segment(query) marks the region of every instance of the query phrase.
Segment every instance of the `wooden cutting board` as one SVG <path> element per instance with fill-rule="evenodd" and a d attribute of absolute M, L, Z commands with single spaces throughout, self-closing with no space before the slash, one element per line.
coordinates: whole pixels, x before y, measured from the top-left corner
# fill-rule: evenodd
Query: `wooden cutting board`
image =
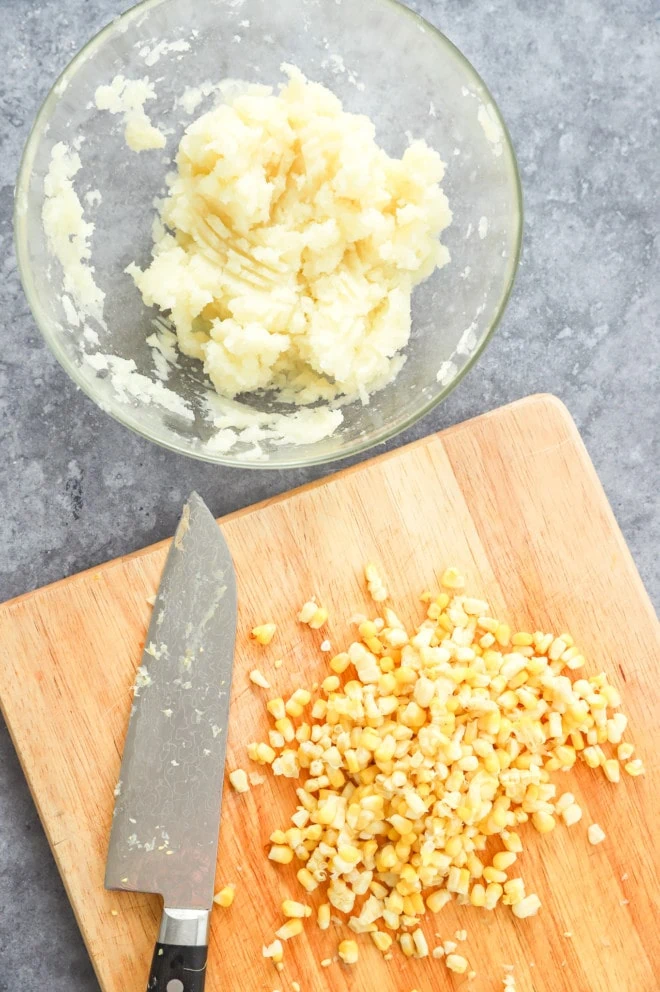
<path fill-rule="evenodd" d="M 343 927 L 321 932 L 314 925 L 286 946 L 286 971 L 279 975 L 260 953 L 281 921 L 280 900 L 299 891 L 293 869 L 273 867 L 263 855 L 271 830 L 287 824 L 294 802 L 293 783 L 269 778 L 245 796 L 226 790 L 216 884 L 236 883 L 234 906 L 214 912 L 207 988 L 212 992 L 240 989 L 289 992 L 297 980 L 303 991 L 418 992 L 464 987 L 472 992 L 501 992 L 505 965 L 513 965 L 518 992 L 657 992 L 660 951 L 657 935 L 658 863 L 654 848 L 658 818 L 658 627 L 648 598 L 575 427 L 564 407 L 552 397 L 538 395 L 225 519 L 222 524 L 237 566 L 240 608 L 228 764 L 249 768 L 244 744 L 265 737 L 264 691 L 250 684 L 246 673 L 258 663 L 280 693 L 319 680 L 328 663 L 318 646 L 326 636 L 338 650 L 350 634 L 348 619 L 357 611 L 373 609 L 363 587 L 362 566 L 369 559 L 381 564 L 393 602 L 405 618 L 422 617 L 417 595 L 451 562 L 461 566 L 475 595 L 487 598 L 497 615 L 524 629 L 569 630 L 589 658 L 589 672 L 604 669 L 623 693 L 634 742 L 647 764 L 647 776 L 614 786 L 583 765 L 559 783 L 574 792 L 585 813 L 582 823 L 541 838 L 530 826 L 520 867 L 529 891 L 538 891 L 544 907 L 538 917 L 518 922 L 503 906 L 493 912 L 450 906 L 424 924 L 431 945 L 465 928 L 469 938 L 461 948 L 478 974 L 474 981 L 449 973 L 438 959 L 384 961 L 367 937 L 360 938 L 361 962 L 351 970 L 337 962 L 322 970 L 318 962 L 334 955 Z M 162 544 L 17 599 L 0 609 L 0 695 L 4 713 L 104 992 L 143 992 L 160 910 L 157 897 L 103 891 L 103 875 L 107 841 L 134 677 L 167 547 Z M 314 593 L 330 608 L 328 630 L 312 631 L 294 621 L 297 608 Z M 266 650 L 248 641 L 248 631 L 256 622 L 276 621 L 277 636 Z M 596 848 L 587 844 L 586 826 L 600 822 L 608 838 Z"/>

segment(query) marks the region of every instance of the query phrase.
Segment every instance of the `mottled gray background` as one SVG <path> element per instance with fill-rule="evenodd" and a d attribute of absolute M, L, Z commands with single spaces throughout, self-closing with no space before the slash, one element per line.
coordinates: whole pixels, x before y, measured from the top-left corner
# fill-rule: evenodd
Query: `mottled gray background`
<path fill-rule="evenodd" d="M 658 601 L 658 458 L 660 279 L 658 260 L 660 161 L 658 153 L 659 27 L 655 0 L 493 0 L 420 0 L 411 5 L 444 30 L 482 73 L 504 112 L 518 153 L 526 200 L 526 229 L 523 259 L 510 309 L 484 357 L 441 408 L 393 443 L 400 444 L 538 390 L 561 396 L 577 422 L 650 593 Z M 128 5 L 115 0 L 0 0 L 3 48 L 0 76 L 0 504 L 0 601 L 172 534 L 182 499 L 194 485 L 218 516 L 324 474 L 329 468 L 272 473 L 217 469 L 163 452 L 107 418 L 74 387 L 43 344 L 23 296 L 12 249 L 12 195 L 19 156 L 36 111 L 56 76 L 88 38 Z M 6 731 L 0 727 L 0 992 L 86 992 L 98 987 Z"/>

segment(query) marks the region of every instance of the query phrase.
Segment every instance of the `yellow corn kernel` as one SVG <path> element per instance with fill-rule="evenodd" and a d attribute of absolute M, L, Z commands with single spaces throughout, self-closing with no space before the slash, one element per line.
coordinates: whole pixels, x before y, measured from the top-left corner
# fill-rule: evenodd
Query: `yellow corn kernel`
<path fill-rule="evenodd" d="M 566 825 L 571 826 L 578 822 L 582 816 L 582 810 L 578 804 L 572 803 L 563 810 L 561 815 Z"/>
<path fill-rule="evenodd" d="M 267 623 L 253 627 L 251 633 L 253 638 L 261 645 L 268 645 L 272 640 L 277 628 L 275 624 L 271 623 Z"/>
<path fill-rule="evenodd" d="M 617 783 L 620 781 L 620 766 L 618 761 L 616 758 L 612 758 L 605 761 L 603 768 L 605 775 L 610 782 Z"/>
<path fill-rule="evenodd" d="M 626 773 L 632 777 L 636 777 L 645 774 L 645 766 L 640 758 L 627 762 L 624 766 Z"/>
<path fill-rule="evenodd" d="M 462 974 L 468 969 L 468 961 L 461 955 L 452 953 L 445 956 L 445 963 L 448 969 L 458 974 Z"/>
<path fill-rule="evenodd" d="M 285 718 L 286 714 L 284 700 L 280 697 L 269 700 L 266 705 L 266 708 L 276 721 Z"/>
<path fill-rule="evenodd" d="M 249 677 L 252 683 L 256 685 L 265 689 L 269 689 L 271 688 L 270 684 L 266 678 L 263 674 L 259 669 L 254 669 L 249 673 Z"/>
<path fill-rule="evenodd" d="M 282 912 L 285 917 L 292 918 L 305 918 L 311 916 L 312 910 L 310 907 L 305 904 L 289 899 L 282 901 Z"/>
<path fill-rule="evenodd" d="M 576 762 L 576 753 L 575 748 L 565 745 L 559 745 L 554 749 L 553 754 L 564 768 L 570 768 Z"/>
<path fill-rule="evenodd" d="M 521 919 L 536 915 L 541 907 L 541 903 L 539 897 L 535 894 L 530 894 L 522 899 L 518 902 L 512 905 L 512 912 L 516 917 Z"/>
<path fill-rule="evenodd" d="M 383 931 L 376 930 L 376 931 L 371 932 L 370 936 L 378 950 L 384 953 L 390 950 L 394 939 L 388 934 Z"/>
<path fill-rule="evenodd" d="M 295 919 L 290 919 L 275 932 L 276 937 L 281 940 L 287 940 L 302 933 L 303 929 L 303 924 L 301 919 L 293 918 Z"/>
<path fill-rule="evenodd" d="M 213 898 L 214 903 L 224 908 L 229 908 L 233 903 L 235 895 L 235 885 L 231 884 L 228 884 L 221 889 Z"/>
<path fill-rule="evenodd" d="M 504 830 L 502 834 L 502 841 L 507 851 L 517 853 L 521 853 L 523 849 L 522 841 L 520 839 L 519 835 L 513 831 Z"/>
<path fill-rule="evenodd" d="M 486 909 L 490 910 L 494 909 L 498 901 L 502 898 L 503 892 L 503 886 L 498 883 L 489 883 L 485 891 L 485 900 L 484 905 Z"/>
<path fill-rule="evenodd" d="M 388 598 L 388 594 L 387 589 L 381 577 L 377 567 L 374 563 L 368 563 L 364 570 L 365 578 L 370 595 L 375 602 L 382 602 Z"/>
<path fill-rule="evenodd" d="M 317 912 L 317 922 L 320 929 L 324 930 L 328 929 L 330 924 L 331 908 L 329 903 L 324 903 L 319 905 Z"/>
<path fill-rule="evenodd" d="M 525 888 L 522 878 L 519 877 L 507 880 L 504 884 L 504 893 L 502 901 L 505 905 L 516 905 L 524 899 L 525 895 Z"/>
<path fill-rule="evenodd" d="M 289 864 L 293 859 L 294 852 L 289 847 L 284 845 L 274 844 L 269 851 L 268 858 L 273 861 L 280 864 Z"/>
<path fill-rule="evenodd" d="M 473 885 L 469 896 L 471 904 L 476 907 L 483 907 L 485 904 L 485 899 L 486 891 L 484 885 L 478 882 Z"/>
<path fill-rule="evenodd" d="M 330 659 L 329 666 L 333 672 L 339 675 L 346 671 L 350 664 L 350 659 L 348 653 L 341 653 Z"/>
<path fill-rule="evenodd" d="M 311 892 L 317 888 L 319 883 L 315 879 L 311 873 L 307 868 L 301 868 L 297 873 L 297 878 L 299 882 L 306 891 Z"/>
<path fill-rule="evenodd" d="M 441 584 L 446 588 L 454 590 L 459 590 L 465 588 L 465 580 L 456 567 L 449 567 L 444 572 L 441 579 Z"/>
<path fill-rule="evenodd" d="M 510 642 L 510 626 L 504 623 L 499 624 L 495 632 L 495 636 L 497 643 L 501 646 L 508 646 Z"/>
<path fill-rule="evenodd" d="M 500 871 L 505 871 L 514 864 L 517 859 L 516 853 L 508 850 L 503 852 L 498 852 L 493 856 L 492 863 L 494 868 Z"/>
<path fill-rule="evenodd" d="M 532 813 L 532 822 L 534 826 L 539 833 L 547 833 L 553 830 L 556 824 L 554 817 L 549 813 L 542 811 Z"/>
<path fill-rule="evenodd" d="M 272 764 L 276 756 L 275 750 L 268 745 L 262 742 L 257 744 L 255 751 L 255 755 L 254 760 L 262 764 Z"/>
<path fill-rule="evenodd" d="M 415 950 L 415 957 L 420 958 L 429 957 L 429 950 L 426 938 L 422 930 L 418 928 L 412 933 L 412 937 Z"/>
<path fill-rule="evenodd" d="M 340 958 L 345 964 L 350 965 L 355 964 L 358 960 L 358 944 L 353 940 L 342 940 L 338 947 L 338 954 Z"/>
<path fill-rule="evenodd" d="M 593 824 L 589 825 L 587 832 L 589 843 L 593 845 L 597 845 L 606 839 L 606 834 L 597 822 Z"/>
<path fill-rule="evenodd" d="M 412 957 L 415 952 L 415 947 L 411 933 L 404 933 L 399 936 L 399 941 L 402 952 L 407 957 Z"/>
<path fill-rule="evenodd" d="M 357 864 L 360 860 L 362 856 L 361 851 L 353 845 L 344 845 L 338 849 L 338 855 L 341 861 L 351 864 Z"/>
<path fill-rule="evenodd" d="M 600 764 L 600 759 L 595 746 L 587 746 L 582 753 L 584 761 L 590 768 L 597 768 Z"/>
<path fill-rule="evenodd" d="M 270 959 L 277 965 L 283 961 L 283 947 L 281 941 L 276 939 L 269 945 L 264 945 L 262 949 L 262 954 L 264 958 Z"/>
<path fill-rule="evenodd" d="M 489 866 L 484 869 L 483 876 L 487 882 L 494 883 L 504 883 L 507 879 L 506 871 L 497 870 L 494 866 Z"/>
<path fill-rule="evenodd" d="M 275 729 L 282 734 L 286 743 L 292 743 L 295 739 L 295 729 L 293 724 L 289 718 L 285 716 L 284 718 L 275 720 Z"/>
<path fill-rule="evenodd" d="M 298 614 L 298 620 L 303 623 L 308 623 L 314 616 L 319 605 L 313 600 L 309 600 L 304 603 Z"/>
<path fill-rule="evenodd" d="M 308 621 L 308 626 L 312 629 L 319 629 L 327 622 L 328 616 L 328 611 L 323 607 L 318 607 L 310 621 Z"/>
<path fill-rule="evenodd" d="M 231 785 L 236 792 L 243 793 L 248 792 L 250 788 L 246 772 L 242 769 L 239 768 L 231 772 L 229 776 L 229 780 Z"/>
<path fill-rule="evenodd" d="M 297 689 L 289 699 L 285 705 L 286 712 L 291 716 L 298 717 L 302 715 L 303 710 L 309 703 L 311 699 L 311 693 L 303 689 Z"/>

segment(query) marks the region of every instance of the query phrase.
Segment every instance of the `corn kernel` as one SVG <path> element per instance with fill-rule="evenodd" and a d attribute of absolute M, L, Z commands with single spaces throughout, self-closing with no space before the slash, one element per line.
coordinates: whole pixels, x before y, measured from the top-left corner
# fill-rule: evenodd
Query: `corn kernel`
<path fill-rule="evenodd" d="M 610 782 L 617 783 L 620 781 L 620 766 L 618 761 L 616 758 L 612 758 L 605 761 L 603 768 L 605 775 Z"/>
<path fill-rule="evenodd" d="M 318 883 L 307 868 L 302 868 L 297 873 L 297 879 L 304 889 L 309 892 L 313 891 L 318 887 Z"/>
<path fill-rule="evenodd" d="M 283 845 L 274 844 L 269 851 L 268 858 L 273 861 L 280 864 L 289 864 L 293 859 L 294 852 L 287 846 Z"/>
<path fill-rule="evenodd" d="M 496 883 L 504 883 L 507 879 L 506 871 L 501 871 L 492 866 L 489 866 L 484 869 L 483 876 L 487 882 Z"/>
<path fill-rule="evenodd" d="M 539 833 L 547 833 L 553 830 L 556 824 L 554 817 L 549 813 L 542 811 L 532 813 L 532 822 L 534 826 Z"/>
<path fill-rule="evenodd" d="M 262 625 L 256 626 L 251 631 L 252 636 L 260 645 L 268 645 L 272 640 L 277 628 L 275 624 L 271 623 L 267 623 Z"/>
<path fill-rule="evenodd" d="M 412 957 L 415 952 L 415 947 L 411 933 L 402 933 L 399 937 L 399 941 L 402 952 L 407 957 Z"/>
<path fill-rule="evenodd" d="M 290 918 L 305 918 L 311 916 L 312 909 L 308 905 L 292 900 L 288 899 L 283 901 L 281 908 L 284 916 Z"/>
<path fill-rule="evenodd" d="M 571 826 L 578 822 L 582 816 L 582 810 L 578 804 L 574 803 L 564 809 L 561 814 L 564 821 L 567 826 Z"/>
<path fill-rule="evenodd" d="M 631 758 L 634 752 L 634 747 L 631 743 L 623 742 L 618 745 L 617 750 L 617 756 L 620 762 L 625 763 Z"/>
<path fill-rule="evenodd" d="M 522 843 L 518 834 L 512 831 L 505 830 L 502 834 L 502 841 L 508 852 L 521 853 L 523 849 Z"/>
<path fill-rule="evenodd" d="M 375 564 L 370 563 L 365 566 L 365 577 L 368 589 L 374 602 L 382 602 L 388 598 L 388 593 L 386 588 Z"/>
<path fill-rule="evenodd" d="M 454 566 L 446 569 L 441 578 L 441 584 L 446 588 L 454 590 L 459 590 L 465 588 L 465 579 Z"/>
<path fill-rule="evenodd" d="M 236 792 L 243 793 L 248 792 L 250 789 L 246 772 L 242 769 L 236 769 L 230 773 L 229 778 L 230 784 Z"/>
<path fill-rule="evenodd" d="M 303 929 L 303 924 L 301 919 L 290 919 L 275 932 L 277 938 L 281 940 L 287 940 L 302 933 Z"/>
<path fill-rule="evenodd" d="M 539 897 L 535 894 L 530 894 L 512 906 L 512 912 L 516 917 L 521 919 L 536 915 L 541 907 L 541 903 Z"/>
<path fill-rule="evenodd" d="M 378 950 L 384 953 L 388 951 L 391 947 L 394 939 L 388 934 L 383 931 L 376 930 L 376 931 L 371 932 L 370 936 Z"/>
<path fill-rule="evenodd" d="M 426 938 L 422 930 L 418 928 L 412 933 L 412 937 L 415 950 L 415 957 L 420 958 L 429 957 L 429 950 Z"/>
<path fill-rule="evenodd" d="M 333 672 L 339 675 L 346 671 L 350 664 L 350 656 L 346 653 L 341 653 L 330 659 L 329 666 Z"/>
<path fill-rule="evenodd" d="M 468 969 L 468 961 L 461 955 L 453 953 L 445 956 L 445 963 L 448 969 L 455 973 L 462 974 Z"/>
<path fill-rule="evenodd" d="M 355 964 L 358 960 L 358 944 L 353 940 L 342 940 L 338 947 L 338 954 L 340 958 L 345 964 L 350 965 Z"/>
<path fill-rule="evenodd" d="M 485 894 L 485 900 L 484 905 L 486 909 L 490 910 L 494 909 L 496 904 L 502 897 L 504 891 L 502 885 L 498 883 L 491 883 L 486 887 Z"/>
<path fill-rule="evenodd" d="M 266 707 L 268 711 L 276 721 L 285 718 L 286 714 L 284 700 L 278 697 L 270 700 L 267 702 Z"/>
<path fill-rule="evenodd" d="M 233 903 L 235 895 L 235 886 L 232 884 L 228 884 L 221 889 L 213 898 L 214 903 L 224 908 L 229 908 Z"/>
<path fill-rule="evenodd" d="M 276 939 L 269 945 L 263 945 L 262 952 L 263 957 L 271 959 L 276 964 L 282 963 L 283 957 L 283 947 L 280 940 Z"/>
<path fill-rule="evenodd" d="M 606 834 L 597 822 L 589 825 L 587 832 L 589 843 L 595 846 L 606 839 Z"/>
<path fill-rule="evenodd" d="M 517 859 L 515 852 L 506 851 L 504 852 L 498 852 L 493 856 L 492 863 L 494 868 L 500 871 L 505 871 L 514 864 Z"/>
<path fill-rule="evenodd" d="M 270 684 L 267 679 L 259 669 L 254 669 L 249 673 L 249 677 L 252 683 L 256 685 L 265 689 L 269 689 L 271 688 Z"/>

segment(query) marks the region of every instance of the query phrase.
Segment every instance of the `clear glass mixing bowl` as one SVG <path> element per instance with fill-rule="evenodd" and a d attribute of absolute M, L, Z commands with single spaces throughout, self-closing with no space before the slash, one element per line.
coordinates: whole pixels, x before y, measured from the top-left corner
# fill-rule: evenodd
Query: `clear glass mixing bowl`
<path fill-rule="evenodd" d="M 222 464 L 282 468 L 332 460 L 367 449 L 411 425 L 445 397 L 476 360 L 501 317 L 511 289 L 519 257 L 522 222 L 521 190 L 515 158 L 505 126 L 485 84 L 460 52 L 438 30 L 393 0 L 148 0 L 109 24 L 76 56 L 47 96 L 26 146 L 17 186 L 15 223 L 19 265 L 28 301 L 45 339 L 69 375 L 105 411 L 140 434 L 172 450 Z M 404 364 L 396 379 L 364 404 L 358 401 L 343 406 L 344 421 L 333 435 L 311 443 L 293 444 L 260 437 L 253 427 L 240 433 L 230 450 L 222 451 L 211 441 L 217 432 L 217 403 L 199 362 L 182 358 L 166 370 L 148 342 L 156 312 L 146 307 L 124 268 L 134 260 L 143 268 L 150 258 L 155 195 L 161 194 L 184 128 L 218 99 L 211 93 L 189 114 L 179 101 L 185 90 L 229 77 L 275 85 L 282 81 L 281 62 L 291 63 L 338 94 L 347 110 L 367 114 L 376 125 L 378 142 L 391 154 L 402 155 L 410 136 L 425 139 L 448 164 L 444 184 L 454 219 L 443 235 L 452 261 L 414 291 L 413 329 Z M 65 296 L 61 264 L 51 256 L 42 221 L 45 179 L 58 141 L 78 150 L 82 166 L 72 180 L 86 219 L 95 226 L 89 242 L 95 281 L 105 295 L 102 319 L 77 322 Z M 144 107 L 153 123 L 167 132 L 166 149 L 136 153 L 126 146 L 121 118 L 95 108 L 96 87 L 110 83 L 118 73 L 129 79 L 150 78 L 157 96 Z M 134 362 L 133 374 L 119 387 L 100 354 Z M 270 397 L 244 397 L 245 406 L 276 410 Z"/>

